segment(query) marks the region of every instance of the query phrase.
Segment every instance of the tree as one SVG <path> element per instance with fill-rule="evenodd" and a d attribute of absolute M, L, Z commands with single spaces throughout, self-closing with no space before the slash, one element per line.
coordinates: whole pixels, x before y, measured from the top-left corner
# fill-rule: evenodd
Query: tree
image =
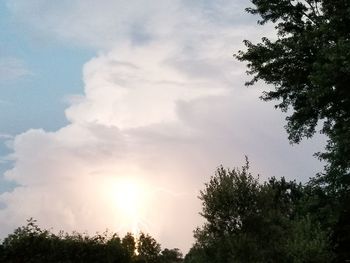
<path fill-rule="evenodd" d="M 147 234 L 141 233 L 137 241 L 132 234 L 128 232 L 121 240 L 117 234 L 106 231 L 101 234 L 97 234 L 90 236 L 85 233 L 81 234 L 77 232 L 70 234 L 60 231 L 59 234 L 53 234 L 48 230 L 42 229 L 37 225 L 36 220 L 30 218 L 26 226 L 18 227 L 13 233 L 8 235 L 0 244 L 0 262 L 13 263 L 35 263 L 48 262 L 53 263 L 57 262 L 61 263 L 82 262 L 87 263 L 91 262 L 112 263 L 178 263 L 183 262 L 182 254 L 179 249 L 164 249 L 161 253 L 161 248 L 154 238 Z"/>
<path fill-rule="evenodd" d="M 179 249 L 175 248 L 173 249 L 169 249 L 165 248 L 161 253 L 160 258 L 160 262 L 163 263 L 178 263 L 183 262 L 183 258 L 182 254 Z"/>
<path fill-rule="evenodd" d="M 326 263 L 330 262 L 333 258 L 328 241 L 327 232 L 322 229 L 319 222 L 313 221 L 309 215 L 291 221 L 291 230 L 287 239 L 286 240 L 286 258 L 291 262 L 296 263 L 309 262 L 322 263 Z"/>
<path fill-rule="evenodd" d="M 347 216 L 350 209 L 350 177 L 350 41 L 350 1 L 346 0 L 252 0 L 254 7 L 246 9 L 249 13 L 261 15 L 260 25 L 270 22 L 274 23 L 277 31 L 277 40 L 263 38 L 261 43 L 255 44 L 245 39 L 247 51 L 239 51 L 236 57 L 241 61 L 248 62 L 248 74 L 253 75 L 253 79 L 245 84 L 251 85 L 260 80 L 272 85 L 274 89 L 263 93 L 262 99 L 267 101 L 278 100 L 276 107 L 286 112 L 291 108 L 291 115 L 287 117 L 287 123 L 286 127 L 291 143 L 298 143 L 304 138 L 311 138 L 320 126 L 320 132 L 329 137 L 324 153 L 317 153 L 320 159 L 326 160 L 325 173 L 320 175 L 314 182 L 324 186 L 324 191 L 335 206 L 325 205 L 332 208 L 327 212 L 337 215 L 338 219 L 331 233 L 335 251 L 348 246 L 347 237 L 350 227 L 350 219 L 342 220 Z M 341 249 L 342 256 L 335 260 L 339 262 L 345 258 L 350 261 L 350 249 Z"/>
<path fill-rule="evenodd" d="M 0 261 L 5 262 L 44 262 L 49 260 L 49 257 L 42 252 L 48 250 L 50 245 L 47 241 L 50 237 L 50 233 L 46 230 L 41 230 L 37 225 L 34 219 L 30 218 L 27 222 L 27 225 L 16 229 L 14 233 L 5 238 L 2 244 L 3 252 L 0 256 Z"/>
<path fill-rule="evenodd" d="M 151 263 L 158 263 L 161 250 L 160 244 L 158 244 L 154 238 L 147 234 L 141 233 L 138 239 L 137 245 L 138 259 L 140 262 Z"/>
<path fill-rule="evenodd" d="M 134 258 L 135 256 L 136 246 L 136 242 L 134 236 L 133 237 L 132 233 L 128 233 L 123 237 L 122 242 L 122 244 L 123 248 L 127 251 L 130 256 L 130 258 Z"/>
<path fill-rule="evenodd" d="M 262 251 L 257 240 L 258 236 L 256 231 L 261 229 L 259 218 L 259 195 L 260 187 L 257 179 L 252 176 L 249 172 L 249 164 L 247 160 L 245 165 L 240 169 L 224 169 L 221 165 L 217 170 L 215 174 L 205 186 L 205 189 L 200 192 L 199 200 L 202 200 L 202 215 L 206 221 L 203 227 L 196 230 L 195 233 L 196 244 L 191 251 L 192 256 L 186 258 L 188 262 L 197 262 L 192 258 L 196 256 L 200 258 L 201 262 L 257 262 L 262 260 L 260 252 Z"/>
<path fill-rule="evenodd" d="M 109 237 L 107 232 L 101 235 L 97 234 L 91 237 L 78 233 L 74 233 L 70 235 L 61 233 L 56 235 L 47 230 L 43 230 L 38 227 L 35 220 L 29 219 L 27 225 L 16 229 L 13 233 L 7 236 L 4 240 L 1 245 L 0 262 L 13 263 L 35 263 L 58 262 L 62 263 L 77 262 L 82 262 L 87 263 L 91 262 L 112 263 L 127 263 L 132 262 L 128 252 L 123 247 L 119 237 L 115 234 Z"/>
<path fill-rule="evenodd" d="M 293 181 L 288 182 L 283 178 L 279 179 L 273 178 L 264 183 L 260 183 L 249 171 L 248 159 L 242 168 L 226 169 L 219 167 L 215 174 L 205 186 L 205 189 L 201 191 L 199 197 L 202 201 L 202 215 L 206 220 L 203 226 L 194 231 L 196 242 L 184 259 L 186 263 L 263 262 L 284 262 L 288 263 L 297 262 L 330 262 L 332 255 L 329 244 L 327 233 L 320 225 L 316 216 L 311 216 L 306 203 L 312 198 L 306 198 L 307 192 L 304 186 Z M 299 253 L 303 248 L 305 253 Z"/>
<path fill-rule="evenodd" d="M 251 85 L 260 80 L 273 85 L 274 90 L 264 92 L 262 99 L 267 101 L 274 100 L 280 100 L 276 107 L 286 112 L 289 108 L 293 109 L 292 115 L 288 116 L 286 128 L 289 134 L 289 138 L 292 143 L 299 143 L 303 137 L 309 138 L 313 136 L 320 122 L 321 132 L 327 135 L 329 139 L 324 153 L 318 155 L 328 162 L 326 181 L 337 187 L 337 191 L 350 191 L 350 87 L 350 1 L 344 0 L 251 0 L 255 7 L 247 8 L 248 13 L 261 15 L 260 25 L 269 22 L 275 23 L 277 32 L 277 40 L 263 38 L 261 43 L 254 44 L 246 39 L 244 42 L 248 50 L 239 52 L 236 56 L 240 61 L 248 62 L 248 74 L 253 75 L 253 79 L 245 84 Z"/>
<path fill-rule="evenodd" d="M 224 169 L 221 165 L 217 170 L 214 176 L 210 179 L 209 183 L 205 184 L 205 189 L 200 192 L 199 200 L 202 200 L 203 210 L 201 214 L 208 222 L 207 227 L 210 232 L 214 233 L 232 233 L 241 228 L 244 220 L 251 215 L 256 213 L 257 207 L 257 199 L 258 181 L 248 172 L 249 164 L 247 160 L 245 167 L 244 165 L 241 171 L 235 168 L 232 170 Z"/>

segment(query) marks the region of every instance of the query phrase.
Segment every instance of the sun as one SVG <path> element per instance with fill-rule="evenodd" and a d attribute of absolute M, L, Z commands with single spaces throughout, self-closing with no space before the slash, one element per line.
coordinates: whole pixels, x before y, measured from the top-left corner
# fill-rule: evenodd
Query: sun
<path fill-rule="evenodd" d="M 129 232 L 132 232 L 133 234 L 137 234 L 141 231 L 140 226 L 142 223 L 142 218 L 143 212 L 147 205 L 147 193 L 145 185 L 139 181 L 134 179 L 126 178 L 121 178 L 113 181 L 109 186 L 111 193 L 111 197 L 113 205 L 118 216 L 119 220 L 123 221 L 120 227 Z"/>
<path fill-rule="evenodd" d="M 141 188 L 137 183 L 130 181 L 129 181 L 123 180 L 125 181 L 120 181 L 116 183 L 115 190 L 115 201 L 118 208 L 128 215 L 128 216 L 133 217 L 137 216 L 140 209 L 142 192 Z"/>

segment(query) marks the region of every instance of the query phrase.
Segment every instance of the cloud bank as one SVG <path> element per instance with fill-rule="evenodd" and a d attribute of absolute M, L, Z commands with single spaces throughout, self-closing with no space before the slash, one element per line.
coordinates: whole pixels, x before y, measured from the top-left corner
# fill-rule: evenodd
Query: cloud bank
<path fill-rule="evenodd" d="M 26 218 L 35 217 L 43 227 L 52 227 L 56 230 L 102 231 L 106 228 L 122 233 L 137 228 L 151 233 L 165 246 L 187 250 L 192 243 L 192 230 L 201 223 L 198 193 L 218 165 L 230 166 L 242 164 L 245 154 L 250 157 L 254 171 L 260 173 L 263 178 L 285 176 L 290 179 L 305 180 L 320 169 L 320 164 L 310 156 L 319 149 L 318 142 L 290 148 L 283 129 L 284 117 L 269 104 L 259 102 L 260 86 L 249 89 L 243 87 L 245 66 L 235 61 L 231 55 L 241 47 L 242 39 L 256 39 L 264 35 L 272 35 L 271 28 L 259 28 L 244 12 L 245 3 L 238 1 L 152 1 L 61 1 L 54 4 L 41 0 L 32 1 L 14 0 L 7 3 L 15 18 L 29 25 L 37 35 L 72 45 L 97 49 L 97 55 L 83 66 L 84 94 L 69 96 L 70 104 L 65 113 L 69 124 L 54 132 L 31 130 L 16 136 L 12 143 L 13 168 L 5 172 L 5 177 L 19 184 L 13 191 L 0 194 L 0 201 L 5 207 L 0 210 L 1 236 L 7 235 L 15 227 L 24 223 Z M 126 213 L 116 200 L 123 185 L 134 181 L 142 189 L 135 209 Z M 128 213 L 137 213 L 138 220 L 130 220 Z"/>

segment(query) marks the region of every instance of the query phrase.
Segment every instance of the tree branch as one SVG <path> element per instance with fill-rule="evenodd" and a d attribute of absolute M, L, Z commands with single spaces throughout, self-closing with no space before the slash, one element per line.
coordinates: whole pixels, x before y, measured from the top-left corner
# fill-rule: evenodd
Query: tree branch
<path fill-rule="evenodd" d="M 314 20 L 309 14 L 304 11 L 302 11 L 302 14 L 309 20 L 316 25 L 318 24 L 317 21 Z M 295 8 L 295 4 L 294 6 L 292 3 L 293 0 L 290 0 L 289 3 L 292 8 Z M 305 0 L 305 2 L 309 4 L 312 8 L 313 11 L 313 7 L 310 5 L 309 0 Z M 303 5 L 306 9 L 307 8 L 302 2 L 298 1 L 298 3 Z"/>

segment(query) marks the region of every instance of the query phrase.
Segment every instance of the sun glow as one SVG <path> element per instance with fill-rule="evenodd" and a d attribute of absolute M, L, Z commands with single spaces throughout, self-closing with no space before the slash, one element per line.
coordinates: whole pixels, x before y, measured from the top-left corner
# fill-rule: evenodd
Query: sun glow
<path fill-rule="evenodd" d="M 119 218 L 118 219 L 123 221 L 121 226 L 119 226 L 122 230 L 130 232 L 137 234 L 141 231 L 142 219 L 144 211 L 147 205 L 147 192 L 144 185 L 141 182 L 127 178 L 119 179 L 114 181 L 109 186 L 111 193 L 111 198 L 117 214 Z"/>
<path fill-rule="evenodd" d="M 129 181 L 121 181 L 123 182 L 119 182 L 116 186 L 115 200 L 117 205 L 119 209 L 126 213 L 128 216 L 133 217 L 137 216 L 139 209 L 141 198 L 141 190 L 140 186 L 133 182 Z"/>

